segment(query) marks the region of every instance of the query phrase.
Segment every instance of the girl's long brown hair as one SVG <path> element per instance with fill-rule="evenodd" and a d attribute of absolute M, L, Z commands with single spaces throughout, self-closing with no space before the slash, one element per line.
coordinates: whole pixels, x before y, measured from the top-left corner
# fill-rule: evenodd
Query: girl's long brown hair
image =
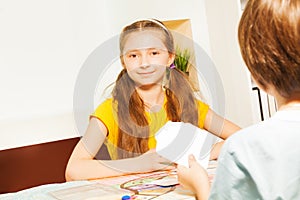
<path fill-rule="evenodd" d="M 126 69 L 123 69 L 119 75 L 112 93 L 114 101 L 117 105 L 117 113 L 119 129 L 118 130 L 118 158 L 125 158 L 137 156 L 149 150 L 148 144 L 149 132 L 149 123 L 145 114 L 145 106 L 143 101 L 135 89 L 136 86 L 134 82 L 128 75 Z M 197 126 L 198 124 L 198 110 L 192 87 L 191 86 L 186 75 L 180 71 L 181 70 L 166 68 L 167 83 L 164 87 L 167 100 L 165 107 L 168 119 L 175 122 L 188 122 Z M 144 30 L 144 28 L 153 27 L 162 32 L 164 36 L 163 40 L 169 52 L 170 53 L 174 53 L 174 47 L 173 38 L 171 34 L 164 26 L 161 22 L 152 20 L 142 20 L 134 23 L 124 28 L 120 38 L 120 49 L 122 54 L 123 47 L 126 40 L 126 36 L 131 32 Z"/>

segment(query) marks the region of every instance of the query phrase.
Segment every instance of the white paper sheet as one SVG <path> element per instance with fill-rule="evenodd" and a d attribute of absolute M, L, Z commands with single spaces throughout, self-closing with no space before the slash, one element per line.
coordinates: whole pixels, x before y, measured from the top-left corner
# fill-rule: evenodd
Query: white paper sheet
<path fill-rule="evenodd" d="M 157 153 L 162 156 L 169 160 L 178 164 L 183 165 L 188 167 L 188 155 L 193 154 L 200 164 L 205 168 L 207 168 L 209 159 L 210 145 L 205 143 L 207 138 L 208 132 L 193 125 L 189 123 L 177 122 L 173 122 L 169 121 L 156 133 L 155 137 L 157 142 L 156 149 Z"/>

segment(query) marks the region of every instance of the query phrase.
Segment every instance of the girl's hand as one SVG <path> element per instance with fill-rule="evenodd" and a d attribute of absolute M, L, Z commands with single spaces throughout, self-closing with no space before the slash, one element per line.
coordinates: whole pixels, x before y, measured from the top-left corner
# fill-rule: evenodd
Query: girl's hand
<path fill-rule="evenodd" d="M 140 165 L 140 170 L 145 171 L 165 170 L 169 170 L 173 168 L 174 168 L 174 164 L 168 160 L 158 154 L 155 150 L 156 149 L 151 149 L 145 153 L 135 158 L 134 157 L 136 164 L 137 162 L 139 167 Z"/>
<path fill-rule="evenodd" d="M 130 158 L 115 160 L 102 161 L 106 166 L 107 167 L 119 172 L 119 173 L 123 174 L 136 173 L 141 173 L 154 171 L 159 170 L 169 170 L 175 167 L 174 166 L 169 160 L 168 160 L 159 155 L 155 150 L 156 149 L 152 149 L 141 155 L 133 158 Z"/>
<path fill-rule="evenodd" d="M 194 156 L 190 154 L 189 159 L 189 168 L 186 167 L 178 164 L 177 169 L 178 180 L 181 185 L 186 188 L 192 191 L 196 194 L 198 199 L 208 199 L 210 187 L 208 176 L 206 170 L 196 161 Z"/>

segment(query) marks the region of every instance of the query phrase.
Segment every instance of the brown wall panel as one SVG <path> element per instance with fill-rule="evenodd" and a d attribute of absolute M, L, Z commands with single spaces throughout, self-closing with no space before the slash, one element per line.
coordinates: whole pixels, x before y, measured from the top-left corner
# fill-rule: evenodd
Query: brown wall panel
<path fill-rule="evenodd" d="M 79 140 L 81 138 L 77 137 L 69 139 L 34 145 L 4 150 L 0 151 L 0 193 L 15 192 L 24 189 L 44 184 L 65 182 L 65 169 L 69 158 L 71 154 L 73 149 Z"/>

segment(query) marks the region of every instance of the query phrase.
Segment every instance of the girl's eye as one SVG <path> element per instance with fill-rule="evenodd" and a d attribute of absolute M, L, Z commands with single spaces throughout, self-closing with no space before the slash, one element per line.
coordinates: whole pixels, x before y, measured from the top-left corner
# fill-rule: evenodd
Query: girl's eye
<path fill-rule="evenodd" d="M 131 58 L 136 58 L 137 56 L 137 54 L 129 54 L 128 57 Z"/>
<path fill-rule="evenodd" d="M 153 51 L 152 50 L 151 55 L 158 55 L 160 53 L 157 51 Z"/>

